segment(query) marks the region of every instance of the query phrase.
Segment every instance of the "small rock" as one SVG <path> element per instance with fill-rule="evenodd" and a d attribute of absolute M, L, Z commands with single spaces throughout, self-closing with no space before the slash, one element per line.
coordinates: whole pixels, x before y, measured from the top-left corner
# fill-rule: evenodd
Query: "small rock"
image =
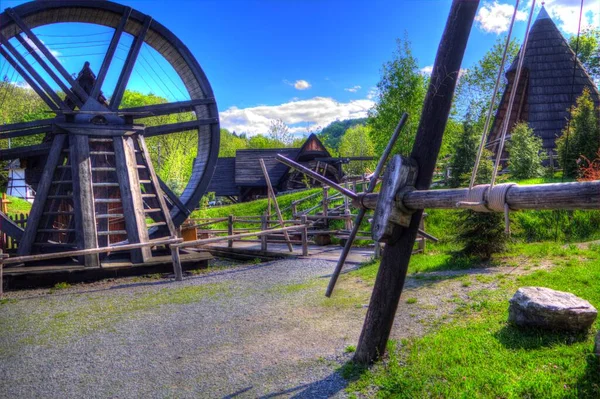
<path fill-rule="evenodd" d="M 524 287 L 519 289 L 510 300 L 509 313 L 509 321 L 521 327 L 537 327 L 550 330 L 575 331 L 587 330 L 593 323 L 597 316 L 597 311 L 589 302 L 569 293 L 541 287 Z"/>

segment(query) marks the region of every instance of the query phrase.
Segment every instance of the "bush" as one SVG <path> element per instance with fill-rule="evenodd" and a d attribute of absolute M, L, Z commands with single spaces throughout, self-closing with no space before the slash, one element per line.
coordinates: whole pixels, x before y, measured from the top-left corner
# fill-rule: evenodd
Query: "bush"
<path fill-rule="evenodd" d="M 493 254 L 505 250 L 508 236 L 504 232 L 503 213 L 483 213 L 467 210 L 461 213 L 459 229 L 457 239 L 464 246 L 462 252 L 464 255 L 477 257 L 483 260 L 489 260 Z"/>
<path fill-rule="evenodd" d="M 516 179 L 525 179 L 539 177 L 542 172 L 542 162 L 546 157 L 542 150 L 542 139 L 536 136 L 531 128 L 524 122 L 517 123 L 512 131 L 510 140 L 507 144 L 507 148 L 509 155 L 508 165 L 510 169 L 511 176 Z"/>
<path fill-rule="evenodd" d="M 571 109 L 571 121 L 557 141 L 557 150 L 559 157 L 558 161 L 562 168 L 565 177 L 576 177 L 578 172 L 578 161 L 582 155 L 588 159 L 594 159 L 600 143 L 600 132 L 598 118 L 593 101 L 590 94 L 589 89 L 585 88 L 583 93 L 577 100 L 576 106 Z"/>
<path fill-rule="evenodd" d="M 600 148 L 596 154 L 597 156 L 595 159 L 591 160 L 586 157 L 582 155 L 580 159 L 579 166 L 579 181 L 589 181 L 600 180 Z"/>

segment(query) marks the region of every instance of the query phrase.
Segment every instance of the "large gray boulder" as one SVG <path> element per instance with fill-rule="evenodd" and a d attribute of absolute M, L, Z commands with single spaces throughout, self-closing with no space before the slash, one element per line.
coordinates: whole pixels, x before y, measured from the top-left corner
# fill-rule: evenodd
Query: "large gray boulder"
<path fill-rule="evenodd" d="M 587 330 L 593 323 L 597 316 L 597 311 L 589 302 L 569 293 L 541 287 L 521 287 L 510 300 L 509 313 L 509 321 L 521 327 L 536 327 L 550 330 L 577 331 Z"/>

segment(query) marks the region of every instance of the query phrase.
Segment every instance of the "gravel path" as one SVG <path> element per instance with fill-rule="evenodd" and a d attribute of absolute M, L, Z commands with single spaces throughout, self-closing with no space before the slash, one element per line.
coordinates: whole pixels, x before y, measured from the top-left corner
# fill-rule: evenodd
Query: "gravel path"
<path fill-rule="evenodd" d="M 352 356 L 343 350 L 357 342 L 368 302 L 371 285 L 352 275 L 343 275 L 333 299 L 324 299 L 323 292 L 335 263 L 322 260 L 294 259 L 234 268 L 191 277 L 180 283 L 163 280 L 138 279 L 114 284 L 92 284 L 77 286 L 49 294 L 43 290 L 13 293 L 18 299 L 5 301 L 0 308 L 0 396 L 8 398 L 165 398 L 299 397 L 304 398 L 343 397 L 346 383 L 337 371 Z M 410 279 L 403 298 L 419 297 L 418 303 L 400 307 L 394 331 L 395 338 L 418 335 L 453 313 L 458 298 L 466 298 L 466 291 L 477 288 L 477 282 L 466 289 L 451 273 L 430 279 Z"/>

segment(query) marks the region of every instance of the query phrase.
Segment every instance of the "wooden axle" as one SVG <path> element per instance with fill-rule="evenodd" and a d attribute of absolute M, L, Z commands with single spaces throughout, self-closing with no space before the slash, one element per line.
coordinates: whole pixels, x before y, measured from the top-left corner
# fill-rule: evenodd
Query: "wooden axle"
<path fill-rule="evenodd" d="M 600 180 L 591 182 L 561 183 L 528 185 L 524 186 L 515 185 L 509 189 L 506 195 L 506 202 L 511 210 L 559 210 L 574 210 L 578 209 L 585 210 L 600 209 Z M 396 196 L 396 200 L 392 207 L 397 215 L 402 214 L 401 207 L 414 211 L 427 208 L 436 209 L 457 209 L 457 203 L 464 200 L 469 190 L 461 189 L 424 190 L 406 191 Z M 368 209 L 376 209 L 379 194 L 359 194 L 359 202 L 354 205 Z M 484 199 L 488 198 L 486 193 Z M 398 217 L 390 219 L 401 219 Z"/>

